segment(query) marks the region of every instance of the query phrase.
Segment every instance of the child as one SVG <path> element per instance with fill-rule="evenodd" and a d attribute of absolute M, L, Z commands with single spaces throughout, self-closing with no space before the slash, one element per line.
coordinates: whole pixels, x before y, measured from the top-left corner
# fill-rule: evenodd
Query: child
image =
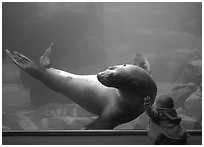
<path fill-rule="evenodd" d="M 174 103 L 172 98 L 168 96 L 164 95 L 159 97 L 156 101 L 156 107 L 152 107 L 150 97 L 146 97 L 144 100 L 144 107 L 147 114 L 150 117 L 149 122 L 148 134 L 150 137 L 154 142 L 154 144 L 160 144 L 177 145 L 186 144 L 187 142 L 187 134 L 185 130 L 181 124 L 180 125 L 181 120 L 176 111 L 173 107 L 174 107 Z"/>

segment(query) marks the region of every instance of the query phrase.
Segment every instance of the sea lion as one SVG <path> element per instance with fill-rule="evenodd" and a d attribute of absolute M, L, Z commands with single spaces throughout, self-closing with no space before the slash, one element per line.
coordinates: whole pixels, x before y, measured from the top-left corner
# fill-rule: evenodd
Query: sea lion
<path fill-rule="evenodd" d="M 90 112 L 99 116 L 96 120 L 86 126 L 85 129 L 112 129 L 120 124 L 128 122 L 136 118 L 144 112 L 143 103 L 144 97 L 149 96 L 151 97 L 153 102 L 156 96 L 157 91 L 157 87 L 155 82 L 147 71 L 138 66 L 128 64 L 112 66 L 96 75 L 78 75 L 55 69 L 51 67 L 50 60 L 49 56 L 51 51 L 51 46 L 46 50 L 44 55 L 40 57 L 40 67 L 31 60 L 25 56 L 15 51 L 11 52 L 7 49 L 6 52 L 15 64 L 21 68 L 26 72 L 35 78 L 41 81 L 48 87 L 54 90 L 63 94 L 71 99 L 85 109 Z"/>

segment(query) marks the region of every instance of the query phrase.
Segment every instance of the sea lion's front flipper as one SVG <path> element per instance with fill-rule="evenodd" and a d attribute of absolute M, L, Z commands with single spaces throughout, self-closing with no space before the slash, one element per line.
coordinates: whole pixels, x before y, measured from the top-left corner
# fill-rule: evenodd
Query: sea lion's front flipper
<path fill-rule="evenodd" d="M 47 48 L 43 56 L 41 56 L 39 60 L 40 62 L 40 66 L 44 68 L 50 68 L 51 66 L 50 56 L 51 52 L 51 47 L 53 46 L 54 42 L 54 40 L 49 47 L 48 50 Z"/>
<path fill-rule="evenodd" d="M 151 73 L 150 65 L 148 61 L 144 55 L 140 53 L 136 53 L 136 57 L 134 61 L 134 65 L 136 65 L 142 68 L 148 72 L 150 75 Z"/>

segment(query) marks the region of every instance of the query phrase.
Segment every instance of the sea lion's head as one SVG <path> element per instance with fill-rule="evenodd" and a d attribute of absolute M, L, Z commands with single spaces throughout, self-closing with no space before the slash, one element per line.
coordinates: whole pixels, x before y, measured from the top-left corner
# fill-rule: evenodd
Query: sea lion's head
<path fill-rule="evenodd" d="M 97 77 L 100 83 L 108 87 L 112 87 L 131 93 L 133 93 L 142 97 L 143 98 L 147 96 L 150 96 L 154 101 L 154 99 L 156 96 L 157 91 L 157 87 L 155 82 L 152 78 L 150 74 L 145 70 L 138 66 L 129 64 L 122 64 L 124 65 L 120 65 L 112 66 L 105 70 L 97 74 Z"/>
<path fill-rule="evenodd" d="M 140 88 L 147 87 L 148 85 L 147 81 L 151 80 L 151 75 L 143 69 L 135 65 L 127 64 L 122 64 L 124 65 L 120 65 L 112 66 L 107 69 L 106 70 L 99 73 L 97 75 L 98 80 L 104 85 L 108 87 L 114 87 L 119 89 L 123 88 L 136 88 L 139 86 Z"/>

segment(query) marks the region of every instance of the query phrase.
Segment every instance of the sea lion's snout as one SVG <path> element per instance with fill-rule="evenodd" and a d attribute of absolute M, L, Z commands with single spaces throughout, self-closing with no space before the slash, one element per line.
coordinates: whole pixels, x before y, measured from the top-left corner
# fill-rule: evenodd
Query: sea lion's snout
<path fill-rule="evenodd" d="M 107 70 L 100 72 L 97 74 L 97 78 L 99 82 L 100 82 L 104 85 L 110 87 L 108 86 L 112 86 L 110 84 L 113 78 L 114 74 L 115 73 L 108 71 L 110 70 Z"/>
<path fill-rule="evenodd" d="M 97 74 L 97 78 L 100 82 L 101 81 L 102 75 L 101 71 L 100 73 Z"/>
<path fill-rule="evenodd" d="M 103 81 L 108 78 L 108 74 L 107 73 L 103 71 L 104 72 L 99 72 L 97 75 L 97 77 L 100 82 Z"/>

